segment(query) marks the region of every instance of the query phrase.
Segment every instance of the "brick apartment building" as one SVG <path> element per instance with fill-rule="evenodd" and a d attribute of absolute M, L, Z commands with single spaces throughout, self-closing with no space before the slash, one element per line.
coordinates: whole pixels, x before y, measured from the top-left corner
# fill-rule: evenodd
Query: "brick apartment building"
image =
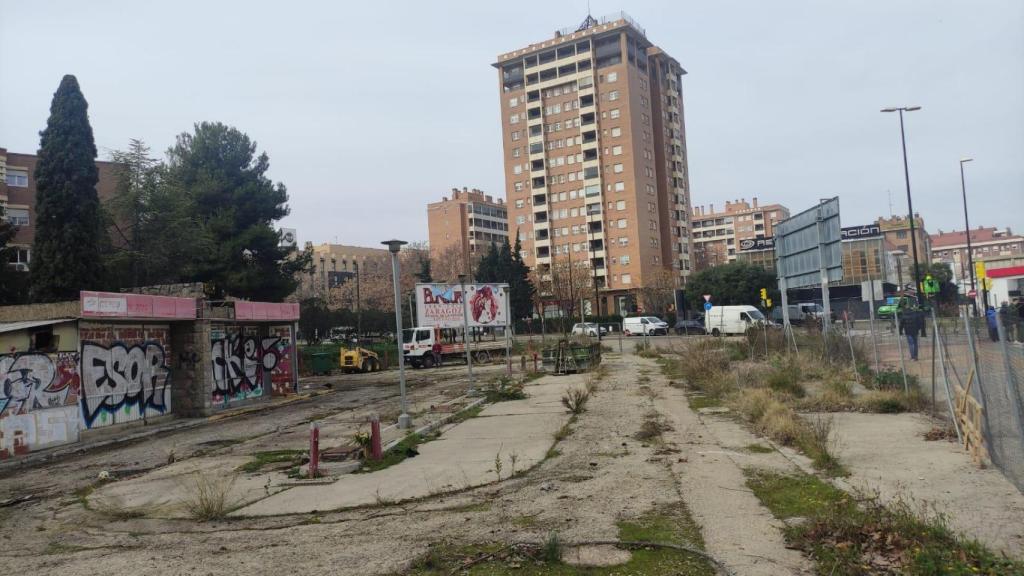
<path fill-rule="evenodd" d="M 444 196 L 440 201 L 427 204 L 429 243 L 431 256 L 435 258 L 449 251 L 453 246 L 458 248 L 466 270 L 473 254 L 483 251 L 492 243 L 500 245 L 509 239 L 509 227 L 507 206 L 502 198 L 495 199 L 476 189 L 461 189 L 453 188 L 451 198 Z"/>
<path fill-rule="evenodd" d="M 18 269 L 28 271 L 31 261 L 31 249 L 35 234 L 36 183 L 34 174 L 38 159 L 37 155 L 12 153 L 0 147 L 0 201 L 4 206 L 6 219 L 19 228 L 10 245 L 17 248 L 12 264 Z M 99 180 L 96 187 L 100 202 L 105 202 L 114 196 L 117 186 L 117 165 L 111 162 L 97 161 Z"/>
<path fill-rule="evenodd" d="M 971 248 L 973 261 L 985 261 L 989 267 L 1002 267 L 991 265 L 997 261 L 1009 260 L 1011 264 L 1024 256 L 1024 236 L 1013 234 L 1009 228 L 1000 230 L 994 227 L 979 227 L 970 231 Z M 940 230 L 938 234 L 930 235 L 931 261 L 948 263 L 951 267 L 954 275 L 962 286 L 969 285 L 970 273 L 967 254 L 967 234 L 963 231 L 944 232 Z"/>
<path fill-rule="evenodd" d="M 893 216 L 889 218 L 879 217 L 876 222 L 880 229 L 886 241 L 900 251 L 906 254 L 902 256 L 904 268 L 912 273 L 913 254 L 909 219 L 904 216 Z M 914 225 L 914 236 L 916 240 L 918 261 L 923 264 L 930 261 L 930 237 L 925 228 L 924 222 L 919 214 L 915 214 Z"/>
<path fill-rule="evenodd" d="M 689 189 L 681 79 L 686 72 L 677 61 L 649 41 L 643 28 L 623 13 L 599 19 L 588 16 L 578 28 L 559 31 L 552 38 L 499 55 L 497 63 L 509 228 L 519 233 L 524 261 L 544 277 L 555 262 L 587 262 L 601 292 L 599 312 L 627 313 L 636 309 L 637 290 L 667 275 L 679 286 L 690 272 Z"/>
<path fill-rule="evenodd" d="M 306 244 L 307 248 L 313 248 L 313 265 L 308 273 L 301 278 L 299 293 L 301 297 L 314 296 L 323 296 L 331 289 L 344 283 L 355 276 L 357 272 L 367 274 L 390 273 L 391 268 L 390 255 L 386 248 L 374 248 L 325 243 L 318 245 Z"/>
<path fill-rule="evenodd" d="M 695 206 L 691 215 L 694 271 L 699 271 L 710 267 L 735 261 L 741 246 L 752 245 L 759 239 L 773 238 L 775 223 L 790 217 L 789 209 L 779 204 L 759 205 L 758 200 L 755 196 L 750 203 L 743 199 L 726 201 L 724 210 L 716 212 L 712 203 L 706 210 L 704 206 Z"/>

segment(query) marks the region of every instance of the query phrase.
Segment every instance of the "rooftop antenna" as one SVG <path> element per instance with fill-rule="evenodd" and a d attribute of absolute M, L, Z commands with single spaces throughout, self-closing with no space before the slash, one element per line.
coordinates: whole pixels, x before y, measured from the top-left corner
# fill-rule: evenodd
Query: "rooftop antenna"
<path fill-rule="evenodd" d="M 889 210 L 889 218 L 891 219 L 893 216 L 893 203 L 892 198 L 891 189 L 887 189 L 888 198 Z"/>

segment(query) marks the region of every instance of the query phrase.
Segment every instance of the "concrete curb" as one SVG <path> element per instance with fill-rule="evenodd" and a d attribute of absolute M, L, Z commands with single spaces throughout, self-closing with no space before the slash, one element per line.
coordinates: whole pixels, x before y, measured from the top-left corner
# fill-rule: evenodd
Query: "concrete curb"
<path fill-rule="evenodd" d="M 0 475 L 48 463 L 58 458 L 84 454 L 95 450 L 132 442 L 165 433 L 185 430 L 211 424 L 222 420 L 255 413 L 272 410 L 298 402 L 307 401 L 333 392 L 333 390 L 319 390 L 287 397 L 281 401 L 242 407 L 228 410 L 206 417 L 144 427 L 130 433 L 88 442 L 81 442 L 34 452 L 19 458 L 0 462 Z"/>
<path fill-rule="evenodd" d="M 479 398 L 466 406 L 457 412 L 451 413 L 439 419 L 429 423 L 417 429 L 412 432 L 390 442 L 383 447 L 383 452 L 387 452 L 391 450 L 400 443 L 414 434 L 422 434 L 433 431 L 448 423 L 460 414 L 483 404 L 486 402 L 486 398 Z"/>

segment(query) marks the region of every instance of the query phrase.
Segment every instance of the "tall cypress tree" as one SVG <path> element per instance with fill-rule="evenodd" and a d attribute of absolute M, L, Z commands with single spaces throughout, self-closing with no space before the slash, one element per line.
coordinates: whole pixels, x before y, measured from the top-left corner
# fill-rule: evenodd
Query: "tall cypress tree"
<path fill-rule="evenodd" d="M 87 112 L 88 106 L 74 75 L 65 75 L 54 95 L 46 128 L 40 134 L 39 160 L 34 175 L 36 182 L 36 231 L 33 247 L 31 277 L 32 299 L 44 302 L 78 298 L 79 290 L 99 288 L 103 277 L 101 255 L 105 235 L 97 192 L 98 172 L 95 162 L 97 152 Z"/>

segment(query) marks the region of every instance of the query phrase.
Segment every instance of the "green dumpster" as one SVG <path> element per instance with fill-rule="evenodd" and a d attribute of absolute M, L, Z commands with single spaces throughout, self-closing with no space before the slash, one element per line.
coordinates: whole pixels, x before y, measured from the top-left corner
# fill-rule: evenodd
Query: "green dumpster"
<path fill-rule="evenodd" d="M 310 355 L 311 359 L 311 363 L 310 370 L 313 374 L 318 375 L 329 374 L 336 364 L 335 355 L 327 352 L 323 352 L 319 353 L 314 353 Z"/>

